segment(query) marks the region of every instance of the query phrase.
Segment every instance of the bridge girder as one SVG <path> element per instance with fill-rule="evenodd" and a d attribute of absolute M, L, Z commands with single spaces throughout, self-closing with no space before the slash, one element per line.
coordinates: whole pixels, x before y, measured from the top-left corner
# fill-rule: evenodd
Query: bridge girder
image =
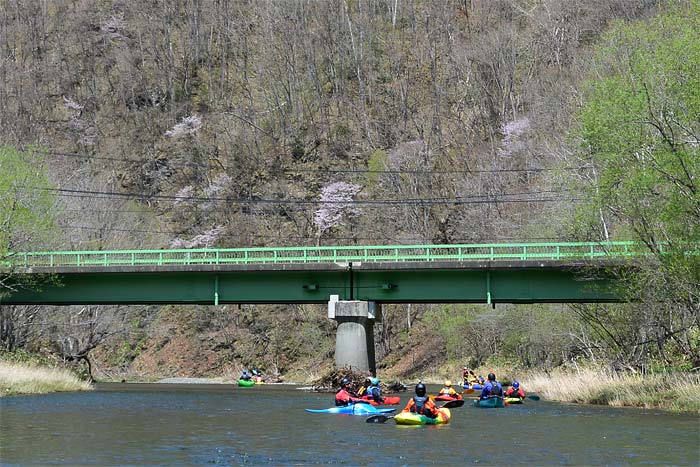
<path fill-rule="evenodd" d="M 1 304 L 36 304 L 57 305 L 80 304 L 234 304 L 279 303 L 327 303 L 333 294 L 341 300 L 359 300 L 383 303 L 511 303 L 618 302 L 624 300 L 616 294 L 614 279 L 604 265 L 581 263 L 563 265 L 559 262 L 534 261 L 484 262 L 381 263 L 352 263 L 222 266 L 209 265 L 182 267 L 41 268 L 15 272 L 16 274 L 33 276 L 51 273 L 57 284 L 47 284 L 36 290 L 24 288 L 2 298 Z"/>

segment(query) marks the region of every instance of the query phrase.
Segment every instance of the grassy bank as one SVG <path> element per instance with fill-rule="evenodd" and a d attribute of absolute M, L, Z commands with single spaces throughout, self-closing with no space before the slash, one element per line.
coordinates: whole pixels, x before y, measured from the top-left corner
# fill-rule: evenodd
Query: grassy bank
<path fill-rule="evenodd" d="M 92 386 L 87 382 L 81 380 L 66 370 L 55 368 L 35 366 L 23 363 L 13 363 L 0 361 L 0 395 L 31 394 L 37 394 L 64 391 L 79 391 L 90 390 Z"/>
<path fill-rule="evenodd" d="M 616 406 L 626 406 L 662 409 L 677 412 L 700 412 L 700 375 L 691 374 L 626 375 L 619 375 L 603 371 L 581 370 L 573 372 L 560 371 L 547 374 L 533 374 L 522 378 L 521 382 L 527 392 L 537 394 L 546 399 L 567 402 L 596 404 Z"/>

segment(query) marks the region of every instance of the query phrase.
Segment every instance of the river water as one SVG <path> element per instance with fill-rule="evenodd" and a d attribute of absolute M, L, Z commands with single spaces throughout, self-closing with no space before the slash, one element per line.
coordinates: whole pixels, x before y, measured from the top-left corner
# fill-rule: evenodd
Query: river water
<path fill-rule="evenodd" d="M 333 395 L 307 392 L 288 385 L 267 385 L 245 388 L 218 385 L 104 384 L 92 392 L 6 397 L 0 399 L 0 466 L 142 466 L 245 466 L 370 465 L 374 466 L 539 465 L 700 465 L 700 417 L 696 414 L 677 415 L 658 411 L 589 406 L 533 401 L 500 409 L 480 409 L 466 406 L 452 410 L 453 418 L 449 425 L 426 427 L 399 427 L 391 420 L 384 424 L 367 424 L 363 417 L 306 413 L 303 408 L 325 408 L 333 405 Z M 400 409 L 410 396 L 403 392 Z"/>

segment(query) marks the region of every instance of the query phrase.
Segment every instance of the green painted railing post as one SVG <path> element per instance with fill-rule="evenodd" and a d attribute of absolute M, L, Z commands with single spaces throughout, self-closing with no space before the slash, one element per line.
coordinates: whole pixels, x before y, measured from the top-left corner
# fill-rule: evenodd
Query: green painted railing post
<path fill-rule="evenodd" d="M 521 259 L 522 260 L 526 260 L 527 258 L 527 246 L 523 245 L 523 253 Z"/>
<path fill-rule="evenodd" d="M 490 260 L 494 260 L 494 247 L 490 247 Z"/>
<path fill-rule="evenodd" d="M 103 265 L 106 266 L 108 265 L 108 257 L 106 253 L 104 253 L 103 256 Z"/>
<path fill-rule="evenodd" d="M 163 265 L 163 253 L 161 252 L 159 252 L 159 257 L 158 262 L 159 260 L 158 264 L 160 265 Z"/>
<path fill-rule="evenodd" d="M 560 247 L 561 246 L 557 245 L 556 250 L 556 259 L 560 259 L 561 258 L 561 254 Z"/>

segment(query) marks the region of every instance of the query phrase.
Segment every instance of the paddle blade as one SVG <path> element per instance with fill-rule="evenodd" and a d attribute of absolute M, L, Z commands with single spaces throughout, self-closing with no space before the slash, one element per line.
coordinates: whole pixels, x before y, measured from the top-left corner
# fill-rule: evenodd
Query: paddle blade
<path fill-rule="evenodd" d="M 388 420 L 394 417 L 380 414 L 377 415 L 373 415 L 369 417 L 366 419 L 366 423 L 384 423 Z"/>
<path fill-rule="evenodd" d="M 472 388 L 467 389 L 463 390 L 462 394 L 471 394 L 475 392 L 476 391 Z"/>
<path fill-rule="evenodd" d="M 540 397 L 536 395 L 530 395 L 528 396 L 527 397 L 527 398 L 532 400 L 535 401 L 539 401 L 540 399 Z"/>
<path fill-rule="evenodd" d="M 449 409 L 463 406 L 465 401 L 463 400 L 453 400 L 455 401 L 450 401 L 441 406 L 441 408 L 449 408 Z"/>

